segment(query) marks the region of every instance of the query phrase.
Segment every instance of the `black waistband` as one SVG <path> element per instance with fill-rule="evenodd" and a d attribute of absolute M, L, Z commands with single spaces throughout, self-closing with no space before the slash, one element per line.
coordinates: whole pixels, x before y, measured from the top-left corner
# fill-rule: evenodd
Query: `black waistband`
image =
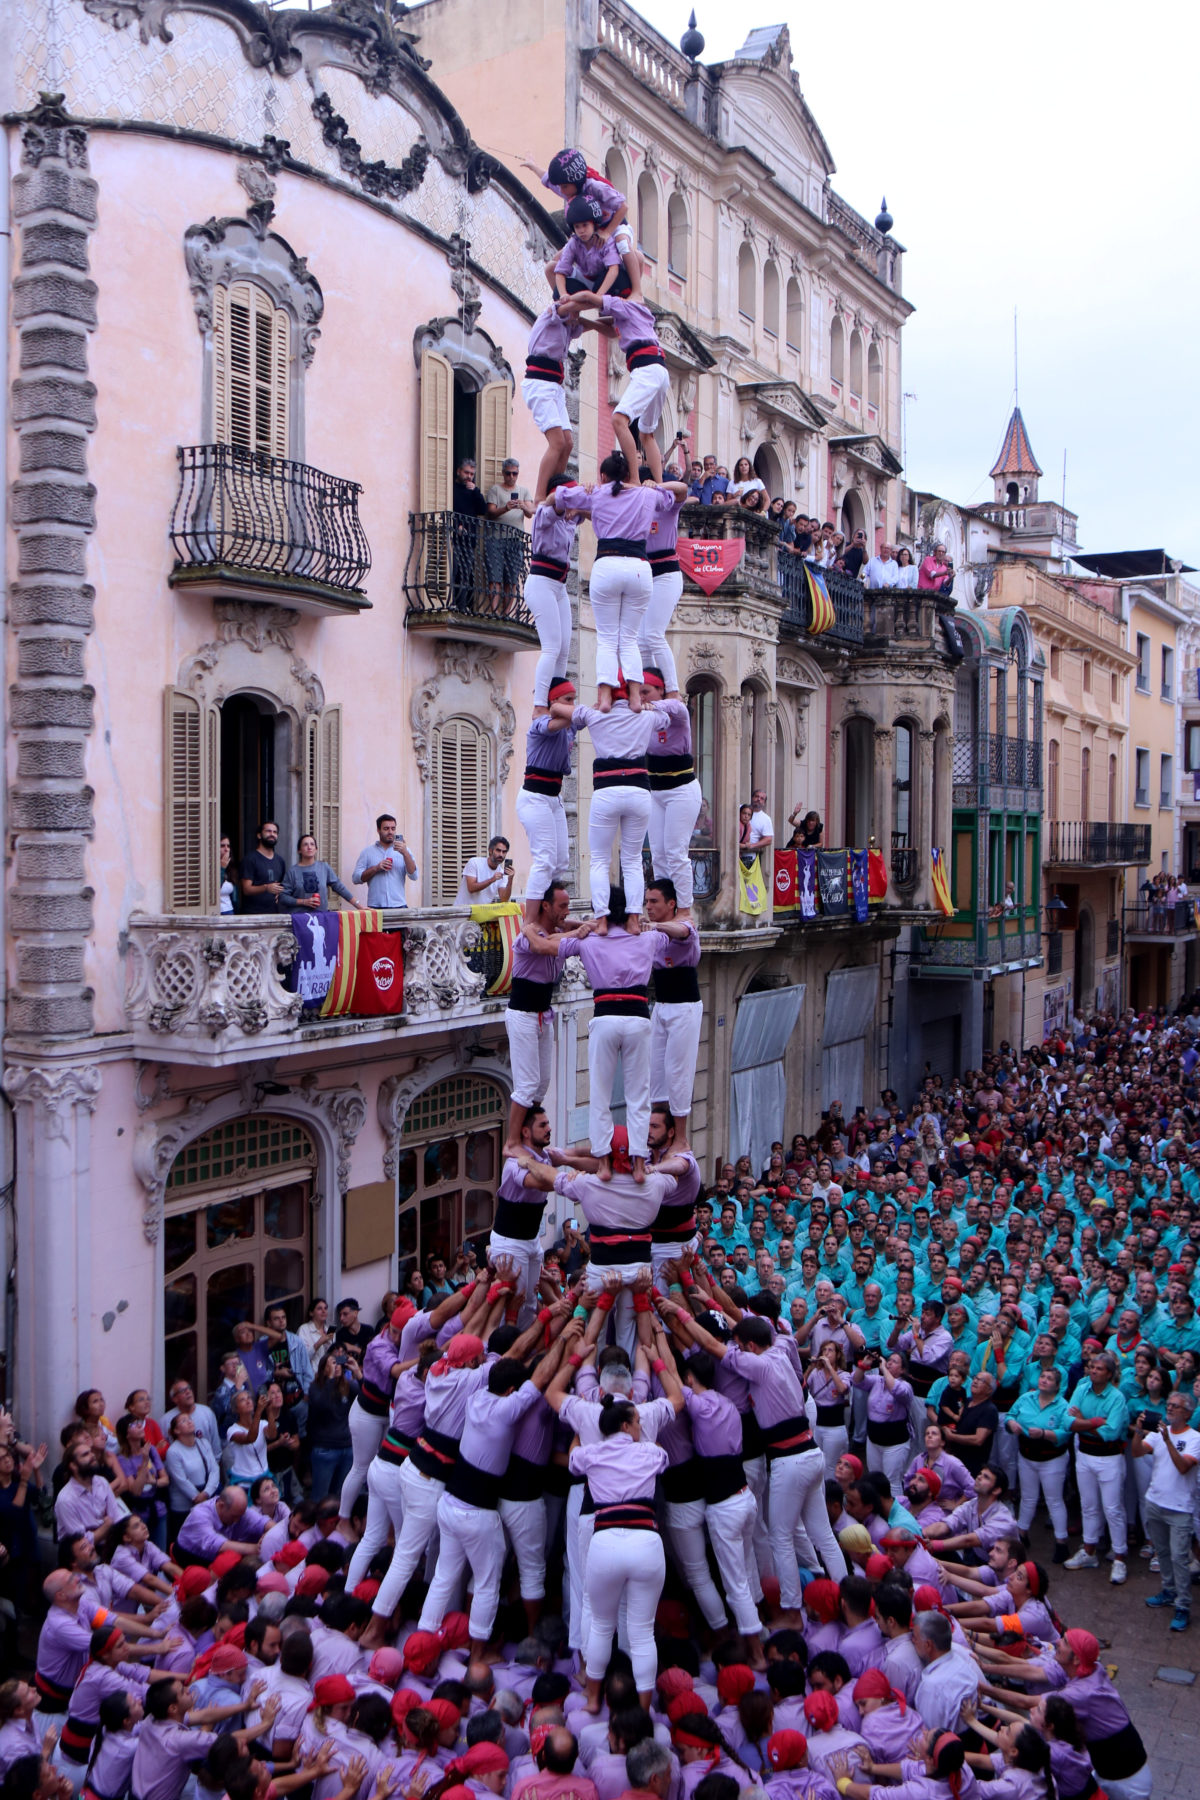
<path fill-rule="evenodd" d="M 1058 1444 L 1050 1439 L 1032 1439 L 1023 1434 L 1018 1439 L 1018 1456 L 1034 1464 L 1048 1463 L 1068 1454 L 1068 1446 Z"/>
<path fill-rule="evenodd" d="M 385 1434 L 377 1454 L 381 1461 L 394 1466 L 402 1465 L 408 1458 L 413 1446 L 413 1439 L 392 1426 Z"/>
<path fill-rule="evenodd" d="M 682 1203 L 666 1204 L 661 1206 L 651 1226 L 651 1233 L 655 1243 L 670 1242 L 685 1242 L 696 1234 L 694 1200 Z"/>
<path fill-rule="evenodd" d="M 836 1404 L 817 1405 L 817 1418 L 816 1422 L 819 1427 L 831 1428 L 844 1426 L 847 1401 Z"/>
<path fill-rule="evenodd" d="M 742 1450 L 743 1460 L 752 1460 L 764 1454 L 763 1433 L 756 1416 L 751 1409 L 741 1414 L 742 1432 Z"/>
<path fill-rule="evenodd" d="M 679 569 L 676 544 L 656 550 L 647 549 L 647 557 L 652 566 L 652 570 L 655 575 Z"/>
<path fill-rule="evenodd" d="M 39 1711 L 48 1712 L 65 1712 L 73 1690 L 73 1683 L 65 1685 L 52 1681 L 39 1671 L 35 1671 L 34 1682 L 40 1697 Z"/>
<path fill-rule="evenodd" d="M 560 583 L 566 580 L 570 565 L 565 561 L 535 552 L 531 555 L 530 573 L 537 574 Z"/>
<path fill-rule="evenodd" d="M 703 1496 L 707 1504 L 714 1505 L 730 1498 L 747 1486 L 743 1459 L 736 1455 L 704 1456 L 698 1458 Z"/>
<path fill-rule="evenodd" d="M 98 1720 L 93 1722 L 82 1721 L 69 1713 L 60 1735 L 59 1744 L 62 1755 L 76 1763 L 87 1763 L 92 1744 L 100 1728 Z"/>
<path fill-rule="evenodd" d="M 663 1500 L 672 1505 L 684 1505 L 700 1497 L 697 1488 L 698 1460 L 690 1456 L 685 1461 L 668 1466 L 660 1479 L 660 1490 Z"/>
<path fill-rule="evenodd" d="M 524 773 L 523 782 L 523 790 L 542 794 L 552 797 L 558 797 L 561 793 L 565 771 L 556 771 L 546 770 L 527 765 Z"/>
<path fill-rule="evenodd" d="M 610 1228 L 594 1227 L 589 1232 L 592 1262 L 599 1267 L 625 1266 L 650 1262 L 651 1237 L 649 1231 L 637 1234 L 619 1233 Z"/>
<path fill-rule="evenodd" d="M 595 991 L 593 996 L 594 1018 L 625 1017 L 649 1019 L 650 1013 L 647 987 L 623 990 L 615 989 L 603 989 Z"/>
<path fill-rule="evenodd" d="M 647 561 L 645 545 L 643 541 L 612 537 L 598 539 L 596 555 L 597 559 L 609 557 L 621 557 L 641 561 Z"/>
<path fill-rule="evenodd" d="M 372 1417 L 387 1418 L 390 1412 L 391 1395 L 381 1389 L 374 1383 L 364 1379 L 360 1387 L 357 1399 L 361 1411 Z"/>
<path fill-rule="evenodd" d="M 491 1229 L 492 1234 L 525 1242 L 532 1242 L 539 1237 L 547 1196 L 543 1193 L 537 1201 L 514 1201 L 502 1196 L 497 1196 L 496 1209 Z"/>
<path fill-rule="evenodd" d="M 648 755 L 647 760 L 650 788 L 655 791 L 668 791 L 689 786 L 695 779 L 695 767 L 691 751 L 666 755 Z"/>
<path fill-rule="evenodd" d="M 539 380 L 562 385 L 564 381 L 564 365 L 549 358 L 543 359 L 526 358 L 525 378 L 531 380 Z"/>
<path fill-rule="evenodd" d="M 527 977 L 513 976 L 509 999 L 509 1010 L 540 1014 L 546 1013 L 551 1009 L 553 1001 L 554 983 L 537 981 Z"/>
<path fill-rule="evenodd" d="M 595 758 L 593 762 L 593 791 L 622 785 L 649 790 L 650 784 L 648 769 L 644 761 L 640 763 L 629 759 L 608 757 L 610 758 Z"/>
<path fill-rule="evenodd" d="M 875 1421 L 869 1419 L 867 1427 L 868 1441 L 880 1447 L 890 1447 L 906 1442 L 909 1435 L 909 1424 L 907 1419 L 895 1421 Z"/>
<path fill-rule="evenodd" d="M 458 1440 L 425 1426 L 411 1448 L 410 1460 L 421 1473 L 433 1479 L 444 1482 L 458 1457 Z"/>
<path fill-rule="evenodd" d="M 445 1479 L 447 1493 L 460 1502 L 482 1510 L 496 1511 L 501 1494 L 502 1476 L 481 1470 L 459 1457 L 453 1467 L 447 1473 Z"/>
<path fill-rule="evenodd" d="M 515 1455 L 510 1455 L 508 1466 L 501 1480 L 500 1497 L 505 1500 L 521 1503 L 538 1501 L 548 1490 L 548 1464 L 535 1463 Z"/>
<path fill-rule="evenodd" d="M 687 966 L 678 968 L 655 968 L 654 973 L 654 991 L 656 1003 L 672 1005 L 697 1003 L 701 998 L 696 967 Z"/>
<path fill-rule="evenodd" d="M 626 366 L 628 370 L 654 363 L 661 363 L 665 365 L 666 360 L 660 344 L 654 340 L 645 340 L 632 344 L 625 351 Z"/>
<path fill-rule="evenodd" d="M 1117 1732 L 1102 1738 L 1087 1738 L 1087 1748 L 1095 1772 L 1101 1783 L 1107 1780 L 1126 1780 L 1143 1768 L 1146 1762 L 1146 1754 L 1144 1744 L 1135 1726 L 1130 1721 Z"/>
<path fill-rule="evenodd" d="M 639 1497 L 628 1501 L 598 1505 L 595 1512 L 594 1531 L 615 1528 L 621 1528 L 653 1531 L 657 1529 L 657 1522 L 652 1498 Z"/>
<path fill-rule="evenodd" d="M 1076 1440 L 1078 1452 L 1097 1457 L 1116 1457 L 1124 1454 L 1124 1439 L 1110 1441 L 1089 1433 L 1078 1433 Z"/>
<path fill-rule="evenodd" d="M 814 1448 L 814 1441 L 807 1416 L 803 1414 L 761 1427 L 763 1441 L 768 1459 L 775 1460 L 782 1456 L 800 1453 Z"/>

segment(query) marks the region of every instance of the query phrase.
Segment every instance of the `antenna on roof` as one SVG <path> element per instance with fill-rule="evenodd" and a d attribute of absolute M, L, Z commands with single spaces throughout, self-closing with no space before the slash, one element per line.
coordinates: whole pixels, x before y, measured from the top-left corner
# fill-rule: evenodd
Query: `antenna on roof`
<path fill-rule="evenodd" d="M 1013 321 L 1014 386 L 1014 404 L 1019 406 L 1019 373 L 1018 350 L 1018 309 L 1014 305 Z"/>
<path fill-rule="evenodd" d="M 1062 485 L 1062 509 L 1065 514 L 1066 508 L 1066 480 L 1067 458 L 1067 450 L 1064 445 L 1063 460 Z"/>

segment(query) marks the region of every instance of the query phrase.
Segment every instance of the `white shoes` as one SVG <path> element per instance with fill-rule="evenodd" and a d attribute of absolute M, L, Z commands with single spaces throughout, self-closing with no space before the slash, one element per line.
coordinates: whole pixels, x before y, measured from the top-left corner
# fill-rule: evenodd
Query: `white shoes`
<path fill-rule="evenodd" d="M 1125 1561 L 1119 1558 L 1114 1558 L 1110 1576 L 1111 1585 L 1123 1585 L 1127 1578 L 1127 1570 Z"/>
<path fill-rule="evenodd" d="M 1067 1559 L 1063 1566 L 1069 1570 L 1076 1570 L 1096 1568 L 1100 1566 L 1100 1561 L 1099 1557 L 1089 1552 L 1085 1548 L 1081 1548 L 1071 1557 Z"/>

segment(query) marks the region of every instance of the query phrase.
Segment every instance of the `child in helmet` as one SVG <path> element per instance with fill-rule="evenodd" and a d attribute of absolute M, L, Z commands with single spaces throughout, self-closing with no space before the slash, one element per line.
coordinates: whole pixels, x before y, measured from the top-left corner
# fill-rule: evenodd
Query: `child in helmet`
<path fill-rule="evenodd" d="M 627 198 L 597 172 L 590 168 L 582 151 L 566 147 L 551 159 L 548 169 L 543 172 L 538 164 L 524 158 L 524 165 L 539 176 L 543 186 L 558 194 L 566 204 L 580 196 L 596 201 L 602 210 L 598 230 L 602 239 L 613 238 L 630 284 L 640 283 L 641 261 L 627 219 Z M 546 264 L 546 275 L 551 288 L 555 287 L 555 262 Z"/>

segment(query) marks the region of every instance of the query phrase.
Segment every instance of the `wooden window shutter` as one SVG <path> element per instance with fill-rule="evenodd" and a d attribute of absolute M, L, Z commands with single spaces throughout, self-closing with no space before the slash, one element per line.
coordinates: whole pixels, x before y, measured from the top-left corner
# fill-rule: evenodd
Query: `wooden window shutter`
<path fill-rule="evenodd" d="M 171 913 L 205 913 L 218 911 L 219 827 L 219 713 L 185 690 L 168 687 L 165 696 L 164 733 L 164 911 Z"/>
<path fill-rule="evenodd" d="M 303 801 L 303 830 L 316 836 L 319 856 L 341 876 L 341 706 L 324 707 L 319 715 L 307 719 L 304 735 Z"/>
<path fill-rule="evenodd" d="M 265 291 L 250 283 L 242 282 L 214 289 L 213 336 L 214 429 L 216 441 L 239 448 L 287 457 L 289 453 L 291 321 L 284 309 L 276 308 Z"/>
<path fill-rule="evenodd" d="M 492 485 L 500 483 L 503 461 L 510 453 L 511 391 L 506 381 L 487 383 L 479 393 L 477 405 L 477 484 L 485 496 Z"/>
<path fill-rule="evenodd" d="M 270 414 L 270 448 L 272 453 L 282 458 L 290 457 L 289 429 L 290 339 L 290 320 L 284 309 L 271 309 L 270 370 L 271 403 Z"/>
<path fill-rule="evenodd" d="M 439 727 L 434 767 L 436 790 L 432 815 L 434 833 L 433 852 L 435 893 L 434 904 L 452 905 L 459 886 L 463 866 L 468 858 L 485 852 L 489 833 L 490 789 L 490 745 L 486 734 L 470 720 L 452 719 Z"/>
<path fill-rule="evenodd" d="M 219 284 L 213 291 L 212 380 L 213 384 L 213 440 L 219 444 L 231 444 L 230 336 L 229 289 Z"/>
<path fill-rule="evenodd" d="M 254 290 L 246 283 L 234 283 L 228 291 L 228 362 L 229 406 L 227 442 L 236 448 L 250 450 L 254 448 L 254 369 L 253 360 Z"/>
<path fill-rule="evenodd" d="M 421 395 L 420 505 L 422 512 L 448 512 L 452 505 L 453 372 L 448 361 L 433 351 L 427 350 L 422 353 L 420 383 Z"/>

